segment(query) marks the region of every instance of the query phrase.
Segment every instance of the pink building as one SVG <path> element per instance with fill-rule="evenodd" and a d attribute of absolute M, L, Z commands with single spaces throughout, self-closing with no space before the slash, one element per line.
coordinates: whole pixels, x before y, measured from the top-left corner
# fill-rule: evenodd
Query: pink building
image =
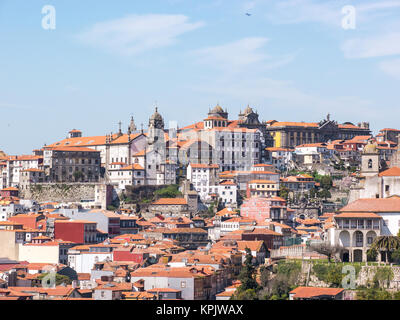
<path fill-rule="evenodd" d="M 268 219 L 268 221 L 278 221 L 280 222 L 286 219 L 287 211 L 286 202 L 283 198 L 277 197 L 252 197 L 244 201 L 241 207 L 241 216 L 253 219 L 259 222 L 262 222 Z"/>

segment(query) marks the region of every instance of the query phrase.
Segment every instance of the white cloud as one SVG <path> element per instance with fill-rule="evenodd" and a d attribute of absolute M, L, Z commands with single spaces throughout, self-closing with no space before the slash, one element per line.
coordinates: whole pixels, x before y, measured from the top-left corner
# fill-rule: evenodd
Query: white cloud
<path fill-rule="evenodd" d="M 123 55 L 135 55 L 153 49 L 169 46 L 177 42 L 177 38 L 183 34 L 199 28 L 203 26 L 204 22 L 188 22 L 188 17 L 181 15 L 152 14 L 146 15 L 130 15 L 126 17 L 109 21 L 101 22 L 94 25 L 89 29 L 78 35 L 78 39 L 87 44 L 98 47 Z"/>
<path fill-rule="evenodd" d="M 237 41 L 221 45 L 206 48 L 195 51 L 194 53 L 200 63 L 206 64 L 223 69 L 230 73 L 235 73 L 244 71 L 248 72 L 255 68 L 259 71 L 275 68 L 289 63 L 294 59 L 294 55 L 285 55 L 277 59 L 272 58 L 262 50 L 269 41 L 269 39 L 262 37 L 250 37 L 248 38 L 244 38 Z"/>
<path fill-rule="evenodd" d="M 304 0 L 287 0 L 285 1 L 277 1 L 272 11 L 267 13 L 267 17 L 272 21 L 279 24 L 290 24 L 308 22 L 316 22 L 331 25 L 340 26 L 342 17 L 341 9 L 344 4 L 340 5 L 341 1 L 331 2 Z"/>
<path fill-rule="evenodd" d="M 364 0 L 359 3 L 346 0 L 325 1 L 317 0 L 257 0 L 253 7 L 257 7 L 256 13 L 265 10 L 267 19 L 276 24 L 319 23 L 325 25 L 341 28 L 343 16 L 342 8 L 347 5 L 353 5 L 356 9 L 357 26 L 367 27 L 373 20 L 379 19 L 381 22 L 383 17 L 387 21 L 390 15 L 397 21 L 398 13 L 393 9 L 400 8 L 400 0 L 382 1 L 368 1 Z"/>
<path fill-rule="evenodd" d="M 364 11 L 378 10 L 387 9 L 392 9 L 398 7 L 400 7 L 400 1 L 378 1 L 380 2 L 376 2 L 360 4 L 356 6 L 357 10 Z"/>
<path fill-rule="evenodd" d="M 400 59 L 392 59 L 394 60 L 389 60 L 380 62 L 379 65 L 378 65 L 381 70 L 388 75 L 398 79 L 400 79 Z"/>
<path fill-rule="evenodd" d="M 342 50 L 346 58 L 366 58 L 386 56 L 395 55 L 400 54 L 400 32 L 393 32 L 387 34 L 366 38 L 358 38 L 350 39 L 344 42 L 342 46 Z"/>

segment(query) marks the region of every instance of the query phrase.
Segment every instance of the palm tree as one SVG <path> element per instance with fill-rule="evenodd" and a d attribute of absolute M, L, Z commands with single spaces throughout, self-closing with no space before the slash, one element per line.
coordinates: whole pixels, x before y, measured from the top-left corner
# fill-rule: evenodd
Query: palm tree
<path fill-rule="evenodd" d="M 374 249 L 379 252 L 384 251 L 386 254 L 386 264 L 388 261 L 388 253 L 398 249 L 400 248 L 400 238 L 396 236 L 379 236 L 374 239 L 374 241 L 371 246 L 371 249 Z"/>

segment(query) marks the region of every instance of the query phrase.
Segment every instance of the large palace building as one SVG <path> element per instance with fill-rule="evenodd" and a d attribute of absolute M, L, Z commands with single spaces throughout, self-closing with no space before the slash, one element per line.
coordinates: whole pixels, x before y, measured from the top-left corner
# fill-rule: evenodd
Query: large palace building
<path fill-rule="evenodd" d="M 279 122 L 275 120 L 271 120 L 267 122 L 266 130 L 273 139 L 274 143 L 273 147 L 292 148 L 302 144 L 317 143 L 339 140 L 351 139 L 356 136 L 366 135 L 370 135 L 369 123 L 364 122 L 354 125 L 353 123 L 347 122 L 340 124 L 330 119 L 329 113 L 327 118 L 317 123 L 295 122 Z"/>

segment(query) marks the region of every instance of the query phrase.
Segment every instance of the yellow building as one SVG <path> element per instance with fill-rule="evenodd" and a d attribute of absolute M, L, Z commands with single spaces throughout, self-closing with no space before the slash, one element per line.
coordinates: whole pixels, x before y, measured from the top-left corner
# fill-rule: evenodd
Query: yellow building
<path fill-rule="evenodd" d="M 279 188 L 279 184 L 277 181 L 267 180 L 253 180 L 249 182 L 248 187 L 248 196 L 260 196 L 273 197 L 278 195 Z"/>
<path fill-rule="evenodd" d="M 308 122 L 281 122 L 274 120 L 267 121 L 266 131 L 270 134 L 274 142 L 274 147 L 292 148 L 299 145 L 304 144 L 326 142 L 330 140 L 346 140 L 351 139 L 355 136 L 364 135 L 370 135 L 369 123 L 363 122 L 357 125 L 347 122 L 339 125 L 336 121 L 330 120 L 330 116 L 328 114 L 327 118 L 318 123 Z"/>

